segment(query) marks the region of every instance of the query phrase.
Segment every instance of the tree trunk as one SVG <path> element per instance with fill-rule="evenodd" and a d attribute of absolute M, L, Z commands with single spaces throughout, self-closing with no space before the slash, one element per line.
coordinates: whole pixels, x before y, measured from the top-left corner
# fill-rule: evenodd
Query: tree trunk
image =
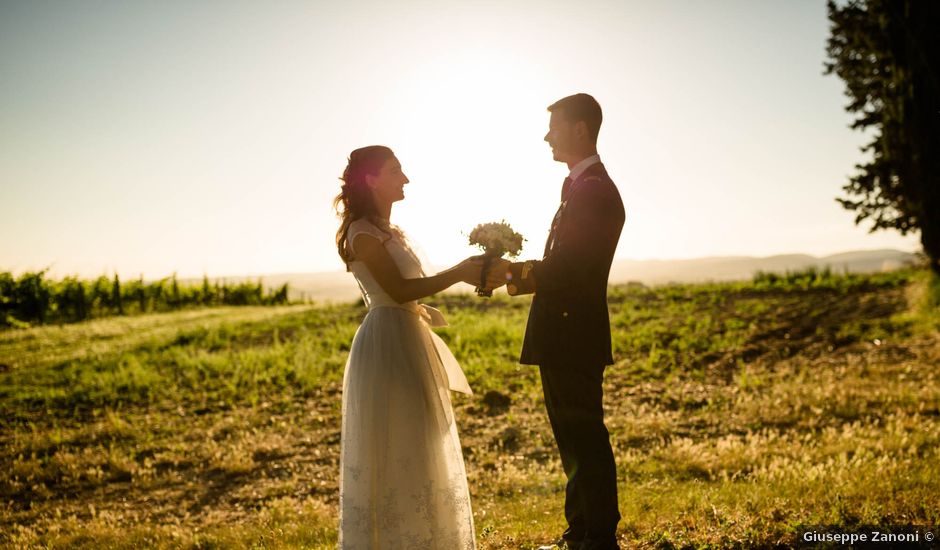
<path fill-rule="evenodd" d="M 940 46 L 934 34 L 940 25 L 940 7 L 936 1 L 923 2 L 916 1 L 909 3 L 910 11 L 908 21 L 911 39 L 908 52 L 912 67 L 913 116 L 916 136 L 916 162 L 919 166 L 919 177 L 916 183 L 920 188 L 921 209 L 919 223 L 923 249 L 934 275 L 940 278 Z"/>

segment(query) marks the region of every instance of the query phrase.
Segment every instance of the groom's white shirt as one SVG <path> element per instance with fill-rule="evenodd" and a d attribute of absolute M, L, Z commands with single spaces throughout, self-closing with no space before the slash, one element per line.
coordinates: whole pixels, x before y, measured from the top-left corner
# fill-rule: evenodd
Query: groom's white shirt
<path fill-rule="evenodd" d="M 600 163 L 600 158 L 598 154 L 595 154 L 584 159 L 574 166 L 571 169 L 568 177 L 574 182 L 586 169 L 595 164 Z"/>

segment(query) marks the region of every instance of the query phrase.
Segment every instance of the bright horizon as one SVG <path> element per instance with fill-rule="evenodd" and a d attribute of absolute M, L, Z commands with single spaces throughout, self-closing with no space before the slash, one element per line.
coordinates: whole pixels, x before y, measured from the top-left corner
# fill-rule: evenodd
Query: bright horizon
<path fill-rule="evenodd" d="M 917 237 L 888 232 L 870 234 L 835 202 L 855 164 L 866 160 L 859 148 L 867 137 L 850 129 L 841 80 L 822 74 L 828 24 L 824 2 L 757 3 L 741 1 L 710 4 L 674 1 L 655 4 L 595 2 L 584 4 L 514 2 L 476 7 L 455 4 L 358 2 L 340 7 L 313 2 L 194 4 L 63 4 L 7 3 L 0 5 L 0 60 L 5 80 L 0 97 L 0 270 L 26 271 L 52 266 L 52 274 L 160 278 L 175 272 L 187 278 L 342 270 L 333 239 L 338 223 L 330 207 L 349 151 L 376 142 L 393 147 L 411 181 L 392 215 L 435 265 L 449 265 L 475 252 L 463 236 L 478 223 L 505 219 L 527 238 L 523 257 L 539 257 L 567 167 L 554 161 L 545 142 L 549 104 L 570 93 L 591 92 L 605 111 L 598 149 L 623 198 L 628 216 L 615 257 L 625 259 L 672 259 L 720 256 L 822 255 L 860 249 L 919 250 Z"/>

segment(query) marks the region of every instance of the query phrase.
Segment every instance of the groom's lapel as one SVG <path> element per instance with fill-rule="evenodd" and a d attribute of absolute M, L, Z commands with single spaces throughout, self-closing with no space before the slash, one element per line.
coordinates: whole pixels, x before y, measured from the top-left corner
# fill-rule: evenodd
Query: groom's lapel
<path fill-rule="evenodd" d="M 570 189 L 573 184 L 567 177 L 563 187 L 562 200 L 551 223 L 549 235 L 546 242 L 543 255 L 543 259 L 547 257 L 553 247 L 561 217 L 564 210 L 567 205 L 566 195 L 570 195 Z"/>
<path fill-rule="evenodd" d="M 563 199 L 558 208 L 551 224 L 550 232 L 546 243 L 542 259 L 546 258 L 554 247 L 555 242 L 563 218 L 563 214 L 566 208 L 572 199 L 585 184 L 587 180 L 603 176 L 606 172 L 602 163 L 598 162 L 590 166 L 569 185 L 563 185 Z"/>

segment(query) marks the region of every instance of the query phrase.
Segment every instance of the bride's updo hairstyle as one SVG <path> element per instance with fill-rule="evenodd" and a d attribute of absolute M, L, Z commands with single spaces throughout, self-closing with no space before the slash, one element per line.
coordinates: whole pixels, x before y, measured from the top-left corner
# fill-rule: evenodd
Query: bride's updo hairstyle
<path fill-rule="evenodd" d="M 334 200 L 333 206 L 342 221 L 336 235 L 338 253 L 347 266 L 352 259 L 347 246 L 347 231 L 351 223 L 361 218 L 365 218 L 378 228 L 391 232 L 388 221 L 379 218 L 371 190 L 366 182 L 366 175 L 377 176 L 386 161 L 394 157 L 394 152 L 389 148 L 378 144 L 357 149 L 350 154 L 347 165 L 341 178 L 342 184 L 341 191 Z"/>

